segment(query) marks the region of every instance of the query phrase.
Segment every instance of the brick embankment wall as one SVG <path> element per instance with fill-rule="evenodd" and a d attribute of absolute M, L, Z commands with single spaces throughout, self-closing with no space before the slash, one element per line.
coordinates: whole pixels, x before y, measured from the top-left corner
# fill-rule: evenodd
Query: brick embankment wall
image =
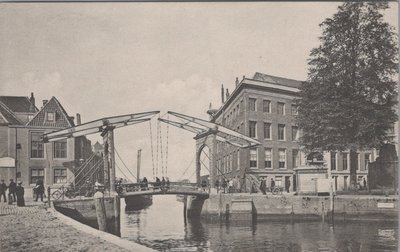
<path fill-rule="evenodd" d="M 246 208 L 258 219 L 286 219 L 290 220 L 297 219 L 313 219 L 317 220 L 329 217 L 330 211 L 330 202 L 329 197 L 307 196 L 296 196 L 289 194 L 277 195 L 245 194 L 219 194 L 217 195 L 211 195 L 209 199 L 205 200 L 201 213 L 202 217 L 210 219 L 221 218 L 229 218 L 232 214 L 232 207 L 235 203 L 244 201 L 251 202 L 252 206 Z M 359 220 L 363 219 L 368 220 L 387 220 L 396 221 L 398 214 L 398 201 L 396 197 L 368 196 L 349 196 L 343 196 L 335 197 L 334 202 L 334 217 L 340 220 L 350 220 Z"/>

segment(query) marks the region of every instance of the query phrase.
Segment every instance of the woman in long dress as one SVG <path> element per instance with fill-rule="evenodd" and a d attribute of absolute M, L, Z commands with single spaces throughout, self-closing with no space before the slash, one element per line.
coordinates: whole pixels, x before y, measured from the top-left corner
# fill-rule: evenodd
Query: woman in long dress
<path fill-rule="evenodd" d="M 24 187 L 22 187 L 22 181 L 20 182 L 18 182 L 18 184 L 16 188 L 17 204 L 17 206 L 25 206 L 24 195 Z"/>

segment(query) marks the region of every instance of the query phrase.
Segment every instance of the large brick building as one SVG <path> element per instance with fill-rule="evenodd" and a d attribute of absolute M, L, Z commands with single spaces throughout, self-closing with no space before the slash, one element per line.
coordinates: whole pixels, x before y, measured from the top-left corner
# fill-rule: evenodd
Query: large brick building
<path fill-rule="evenodd" d="M 296 168 L 306 164 L 306 157 L 298 141 L 301 130 L 296 126 L 294 118 L 297 113 L 297 108 L 294 103 L 295 99 L 299 98 L 298 94 L 301 81 L 267 75 L 256 72 L 253 78 L 243 78 L 239 83 L 237 79 L 234 91 L 230 94 L 222 89 L 222 106 L 217 110 L 208 110 L 212 121 L 231 129 L 256 139 L 262 143 L 259 147 L 248 149 L 241 149 L 222 143 L 217 143 L 217 168 L 219 176 L 244 178 L 250 175 L 260 178 L 266 178 L 268 188 L 272 177 L 277 186 L 285 187 L 289 185 L 291 191 L 296 191 Z M 350 160 L 348 152 L 323 153 L 327 167 L 332 170 L 332 176 L 334 180 L 336 190 L 340 191 L 348 188 L 350 181 Z M 376 159 L 373 151 L 359 152 L 357 176 L 360 182 L 367 177 L 367 163 Z M 249 190 L 249 185 L 244 190 Z M 247 180 L 242 181 L 247 184 Z"/>
<path fill-rule="evenodd" d="M 90 141 L 83 137 L 69 139 L 52 143 L 43 143 L 42 137 L 43 133 L 49 132 L 65 128 L 74 126 L 74 118 L 69 116 L 58 100 L 54 96 L 49 100 L 44 100 L 42 108 L 38 109 L 35 105 L 35 99 L 32 93 L 30 98 L 26 97 L 6 96 L 0 96 L 0 179 L 8 180 L 11 179 L 22 181 L 25 187 L 29 189 L 33 187 L 38 179 L 42 179 L 46 186 L 58 187 L 74 181 L 74 171 L 82 161 L 87 159 L 92 154 Z M 27 190 L 28 198 L 33 190 Z M 78 124 L 80 119 L 78 113 Z"/>

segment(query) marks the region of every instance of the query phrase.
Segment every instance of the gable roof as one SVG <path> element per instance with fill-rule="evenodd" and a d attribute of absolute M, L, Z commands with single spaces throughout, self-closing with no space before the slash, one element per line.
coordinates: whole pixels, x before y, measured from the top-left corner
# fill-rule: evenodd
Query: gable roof
<path fill-rule="evenodd" d="M 302 81 L 295 80 L 291 79 L 285 78 L 269 75 L 262 73 L 256 72 L 253 77 L 254 80 L 276 84 L 285 86 L 299 88 L 302 83 Z"/>
<path fill-rule="evenodd" d="M 13 112 L 20 113 L 36 113 L 38 110 L 30 101 L 28 97 L 20 96 L 0 96 L 0 102 L 1 102 L 6 106 Z"/>
<path fill-rule="evenodd" d="M 23 124 L 13 113 L 5 104 L 0 101 L 0 125 L 10 125 L 8 124 L 15 125 L 21 125 Z"/>
<path fill-rule="evenodd" d="M 73 120 L 70 118 L 65 110 L 56 98 L 53 96 L 44 106 L 27 124 L 27 126 L 39 127 L 43 127 L 62 128 L 71 127 L 75 126 Z M 55 113 L 55 119 L 54 121 L 50 121 L 46 120 L 46 114 L 47 112 L 51 112 Z"/>

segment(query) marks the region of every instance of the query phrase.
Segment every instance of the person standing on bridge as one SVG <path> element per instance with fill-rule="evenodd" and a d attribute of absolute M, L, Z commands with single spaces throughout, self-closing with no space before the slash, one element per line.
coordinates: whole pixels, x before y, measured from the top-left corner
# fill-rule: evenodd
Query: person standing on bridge
<path fill-rule="evenodd" d="M 161 189 L 163 190 L 165 187 L 166 182 L 164 177 L 162 177 L 161 184 Z"/>
<path fill-rule="evenodd" d="M 205 191 L 206 191 L 207 186 L 207 182 L 206 179 L 203 179 L 201 183 L 202 190 Z"/>
<path fill-rule="evenodd" d="M 226 193 L 227 182 L 225 178 L 222 178 L 222 183 L 223 193 Z"/>
<path fill-rule="evenodd" d="M 145 190 L 148 190 L 148 181 L 146 177 L 144 177 L 142 181 L 143 185 Z"/>
<path fill-rule="evenodd" d="M 1 200 L 2 195 L 4 198 L 4 202 L 7 202 L 6 195 L 7 186 L 4 181 L 5 180 L 1 180 L 0 189 L 0 202 Z"/>
<path fill-rule="evenodd" d="M 215 187 L 217 191 L 217 193 L 219 193 L 220 185 L 219 179 L 217 179 L 216 178 Z"/>
<path fill-rule="evenodd" d="M 159 189 L 161 185 L 161 182 L 159 178 L 157 176 L 156 179 L 154 186 L 155 184 L 155 188 L 153 189 Z"/>

